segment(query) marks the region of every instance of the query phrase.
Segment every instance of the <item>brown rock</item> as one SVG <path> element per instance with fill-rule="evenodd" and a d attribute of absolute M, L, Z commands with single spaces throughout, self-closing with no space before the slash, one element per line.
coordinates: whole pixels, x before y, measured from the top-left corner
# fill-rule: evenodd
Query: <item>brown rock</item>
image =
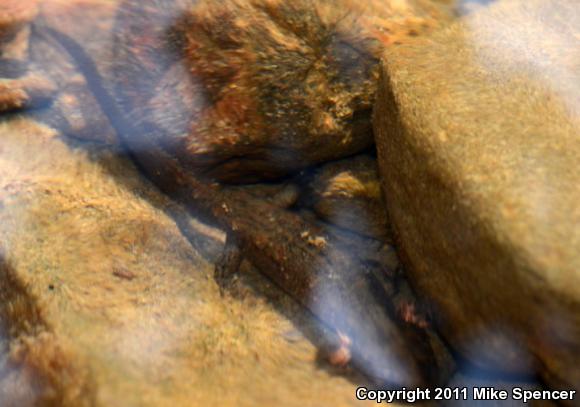
<path fill-rule="evenodd" d="M 441 315 L 441 328 L 457 349 L 476 365 L 519 373 L 537 369 L 552 386 L 580 388 L 580 177 L 579 98 L 580 90 L 579 5 L 577 1 L 500 1 L 427 40 L 385 54 L 380 91 L 374 117 L 380 165 L 389 211 L 415 287 L 433 301 Z"/>
<path fill-rule="evenodd" d="M 351 155 L 373 145 L 370 118 L 376 87 L 378 57 L 384 46 L 400 42 L 430 28 L 434 23 L 432 15 L 410 2 L 374 0 L 362 3 L 350 0 L 322 1 L 297 1 L 266 0 L 224 1 L 162 0 L 143 8 L 140 1 L 126 0 L 121 4 L 115 29 L 115 57 L 110 75 L 112 86 L 125 112 L 138 122 L 153 122 L 163 129 L 162 143 L 192 169 L 220 181 L 247 182 L 275 178 L 323 161 Z"/>
<path fill-rule="evenodd" d="M 211 266 L 189 247 L 171 220 L 159 209 L 168 210 L 167 201 L 140 180 L 131 165 L 93 153 L 91 162 L 82 151 L 69 150 L 53 133 L 18 120 L 5 123 L 2 142 L 2 217 L 1 313 L 7 334 L 7 374 L 0 375 L 0 394 L 7 396 L 2 401 L 16 405 L 135 405 L 216 404 L 249 405 L 278 403 L 302 405 L 313 400 L 313 390 L 321 384 L 330 384 L 332 394 L 316 391 L 315 398 L 336 404 L 350 404 L 354 387 L 340 378 L 332 377 L 312 363 L 315 349 L 303 340 L 298 347 L 277 342 L 279 328 L 288 329 L 288 322 L 264 304 L 255 307 L 255 297 L 248 295 L 249 303 L 220 298 L 208 276 Z M 46 71 L 57 74 L 53 77 L 63 93 L 55 105 L 68 117 L 70 132 L 87 137 L 82 130 L 104 131 L 98 126 L 100 113 L 73 69 L 60 69 L 64 58 L 49 47 L 36 47 L 42 36 L 33 38 L 34 55 L 43 54 Z M 94 58 L 101 50 L 92 46 L 107 37 L 81 42 Z M 57 1 L 68 18 L 80 9 Z M 45 22 L 56 27 L 55 17 L 44 4 Z M 11 81 L 6 90 L 20 91 L 20 84 Z M 293 192 L 280 200 L 292 201 Z M 279 380 L 290 387 L 280 386 Z"/>
<path fill-rule="evenodd" d="M 78 0 L 73 1 L 63 0 L 46 0 L 41 3 L 40 17 L 36 22 L 36 30 L 30 46 L 30 58 L 33 65 L 41 67 L 42 73 L 53 81 L 59 91 L 49 109 L 43 111 L 41 117 L 43 121 L 70 137 L 105 143 L 109 145 L 116 145 L 116 133 L 99 106 L 95 97 L 87 87 L 85 79 L 69 55 L 57 41 L 45 32 L 48 27 L 73 38 L 79 43 L 90 57 L 96 61 L 110 61 L 112 57 L 112 35 L 111 28 L 118 5 L 116 1 Z"/>
<path fill-rule="evenodd" d="M 6 120 L 0 126 L 0 275 L 0 310 L 3 352 L 0 359 L 0 395 L 3 406 L 172 406 L 205 405 L 248 406 L 278 404 L 293 406 L 330 403 L 339 406 L 351 406 L 356 385 L 329 367 L 322 369 L 317 363 L 317 348 L 307 340 L 323 336 L 314 323 L 288 298 L 245 265 L 238 297 L 221 297 L 213 278 L 213 267 L 182 236 L 174 221 L 166 214 L 169 201 L 143 180 L 129 163 L 111 156 L 92 154 L 67 147 L 55 132 L 22 119 Z M 306 336 L 291 343 L 284 339 L 285 332 L 298 327 Z M 194 223 L 202 240 L 205 230 Z M 213 229 L 212 234 L 224 238 Z"/>
<path fill-rule="evenodd" d="M 338 227 L 366 236 L 385 241 L 389 241 L 388 224 L 384 200 L 382 195 L 376 159 L 366 155 L 361 155 L 355 157 L 325 164 L 317 170 L 308 186 L 308 191 L 304 199 L 308 205 L 312 206 L 317 215 L 327 222 Z"/>
<path fill-rule="evenodd" d="M 16 33 L 24 26 L 34 19 L 38 12 L 38 4 L 37 0 L 3 0 L 1 9 L 0 10 L 0 44 L 13 38 Z"/>
<path fill-rule="evenodd" d="M 9 111 L 36 106 L 43 104 L 55 94 L 55 86 L 48 80 L 37 73 L 28 73 L 29 42 L 30 36 L 30 23 L 36 16 L 38 12 L 37 0 L 5 0 L 0 7 L 0 112 Z"/>

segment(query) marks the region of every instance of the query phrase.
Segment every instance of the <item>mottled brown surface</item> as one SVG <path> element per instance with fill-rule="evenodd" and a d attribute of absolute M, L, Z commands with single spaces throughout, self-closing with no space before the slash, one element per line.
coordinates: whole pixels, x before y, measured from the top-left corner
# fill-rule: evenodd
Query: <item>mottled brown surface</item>
<path fill-rule="evenodd" d="M 90 154 L 63 143 L 55 133 L 21 118 L 0 124 L 1 220 L 2 276 L 0 290 L 3 331 L 0 394 L 1 405 L 22 407 L 31 405 L 64 406 L 101 405 L 112 406 L 269 405 L 353 405 L 354 385 L 342 371 L 319 362 L 320 330 L 297 305 L 245 266 L 237 297 L 221 297 L 213 280 L 213 267 L 185 242 L 173 220 L 160 210 L 169 202 L 141 179 L 131 164 L 113 158 L 106 150 L 96 149 Z M 48 46 L 34 43 L 35 52 L 54 59 L 57 85 L 65 87 L 52 114 L 62 112 L 67 117 L 51 117 L 72 135 L 86 139 L 107 140 L 107 123 L 83 83 L 71 67 L 62 71 L 63 56 Z M 93 55 L 107 56 L 106 38 L 94 39 L 96 28 L 112 17 L 112 2 L 43 2 L 43 18 L 81 41 Z M 193 223 L 197 231 L 196 245 L 210 257 L 221 244 L 222 233 Z M 15 91 L 15 82 L 10 82 L 6 89 Z"/>
<path fill-rule="evenodd" d="M 539 370 L 547 381 L 555 386 L 580 386 L 580 255 L 580 181 L 578 167 L 580 161 L 578 92 L 580 51 L 577 40 L 580 11 L 577 2 L 504 1 L 429 39 L 384 56 L 383 78 L 375 114 L 375 126 L 381 171 L 390 214 L 415 286 L 433 300 L 441 313 L 441 327 L 455 346 L 475 364 L 517 372 Z"/>
<path fill-rule="evenodd" d="M 29 69 L 29 49 L 30 29 L 29 24 L 37 15 L 38 9 L 36 1 L 19 1 L 7 0 L 2 2 L 0 10 L 0 112 L 9 111 L 38 106 L 46 103 L 56 93 L 56 88 L 49 80 L 39 73 Z"/>
<path fill-rule="evenodd" d="M 112 35 L 111 28 L 116 12 L 117 2 L 113 0 L 51 0 L 41 2 L 40 16 L 35 22 L 34 39 L 30 45 L 30 58 L 42 68 L 42 73 L 53 81 L 59 92 L 50 108 L 42 114 L 42 119 L 52 127 L 56 128 L 69 137 L 100 142 L 110 145 L 115 145 L 117 136 L 94 97 L 91 93 L 82 74 L 57 41 L 46 35 L 42 28 L 46 26 L 53 27 L 77 40 L 94 60 L 99 62 L 100 67 L 108 65 L 112 59 L 111 50 Z"/>
<path fill-rule="evenodd" d="M 384 241 L 391 241 L 385 205 L 381 189 L 376 158 L 368 155 L 360 155 L 354 157 L 325 164 L 316 170 L 309 181 L 302 198 L 306 206 L 311 207 L 320 218 L 331 224 L 352 232 L 365 236 Z"/>
<path fill-rule="evenodd" d="M 0 12 L 0 43 L 3 43 L 12 39 L 22 28 L 36 17 L 38 11 L 37 2 L 36 0 L 3 0 Z"/>
<path fill-rule="evenodd" d="M 391 2 L 375 1 L 362 6 L 348 0 L 326 2 L 265 0 L 223 1 L 155 0 L 144 6 L 138 1 L 122 1 L 115 27 L 114 62 L 109 76 L 114 90 L 126 113 L 139 123 L 153 122 L 164 129 L 161 143 L 190 169 L 220 181 L 246 182 L 277 177 L 322 161 L 347 156 L 371 146 L 373 142 L 369 124 L 376 86 L 378 56 L 385 45 L 401 42 L 436 25 L 436 9 L 425 11 L 408 1 L 398 8 Z"/>
<path fill-rule="evenodd" d="M 44 405 L 65 406 L 99 405 L 108 406 L 169 406 L 212 405 L 248 406 L 278 404 L 287 406 L 354 405 L 354 384 L 327 367 L 317 365 L 317 350 L 305 336 L 316 341 L 319 332 L 296 305 L 245 267 L 238 297 L 221 297 L 213 278 L 213 268 L 181 235 L 173 220 L 163 212 L 169 202 L 141 179 L 129 162 L 68 147 L 54 132 L 22 119 L 1 122 L 0 231 L 3 262 L 0 292 L 9 360 L 2 364 L 0 387 L 3 405 L 27 406 L 41 396 Z M 214 238 L 222 239 L 220 234 L 212 231 Z M 199 228 L 200 238 L 208 233 Z"/>
<path fill-rule="evenodd" d="M 9 354 L 16 373 L 0 384 L 0 393 L 24 397 L 17 404 L 39 395 L 55 405 L 80 405 L 94 401 L 103 405 L 162 405 L 218 404 L 349 405 L 353 402 L 353 383 L 329 375 L 314 363 L 314 348 L 290 327 L 279 311 L 301 316 L 275 289 L 256 294 L 243 287 L 240 298 L 220 298 L 211 279 L 210 265 L 187 245 L 171 220 L 157 209 L 175 210 L 126 163 L 97 156 L 98 165 L 88 162 L 84 153 L 52 141 L 39 147 L 27 134 L 30 129 L 17 120 L 6 127 L 6 134 L 16 134 L 25 148 L 6 151 L 47 157 L 45 164 L 25 174 L 24 185 L 14 173 L 6 176 L 13 201 L 5 212 L 15 220 L 14 208 L 33 209 L 32 227 L 11 236 L 8 260 L 1 271 L 6 274 L 4 315 L 12 329 Z M 434 24 L 437 7 L 427 7 L 421 12 L 405 1 L 375 2 L 358 5 L 348 1 L 325 3 L 258 1 L 199 2 L 194 6 L 188 1 L 125 2 L 116 31 L 116 51 L 112 50 L 108 24 L 115 11 L 113 2 L 57 1 L 43 3 L 43 23 L 58 28 L 79 41 L 95 60 L 132 119 L 146 128 L 149 120 L 164 131 L 160 141 L 184 163 L 212 177 L 237 182 L 278 176 L 318 161 L 350 154 L 371 144 L 365 119 L 373 99 L 377 45 L 391 45 L 411 39 Z M 307 261 L 326 246 L 326 235 L 296 216 L 264 217 L 274 209 L 266 203 L 253 205 L 247 195 L 215 189 L 207 195 L 202 187 L 194 189 L 194 203 L 214 213 L 231 229 L 242 226 L 255 259 L 274 280 L 300 278 L 304 268 L 299 260 L 286 261 L 284 254 L 303 255 Z M 62 92 L 52 112 L 62 113 L 53 123 L 69 125 L 61 128 L 75 137 L 112 142 L 115 136 L 82 78 L 54 43 L 37 47 L 34 55 L 55 56 L 54 79 Z M 35 393 L 21 394 L 19 366 L 32 366 Z M 347 296 L 356 298 L 356 277 L 341 274 L 339 279 Z M 328 262 L 340 272 L 348 271 L 354 262 L 340 254 Z M 193 240 L 207 248 L 216 243 L 202 243 L 205 228 L 195 225 Z M 297 323 L 317 345 L 319 332 L 307 323 Z M 159 7 L 177 4 L 179 13 L 168 20 Z M 395 329 L 393 341 L 410 360 L 418 356 L 408 352 Z M 48 163 L 75 161 L 74 170 L 52 169 Z M 356 195 L 356 189 L 342 187 L 349 183 L 338 183 L 331 193 Z M 19 318 L 12 304 L 22 304 L 32 318 Z M 63 187 L 50 184 L 58 176 L 76 180 Z M 32 202 L 20 201 L 32 179 Z M 277 238 L 301 243 L 278 242 L 279 251 L 272 250 Z M 276 268 L 291 265 L 290 277 Z M 298 297 L 304 297 L 303 282 L 298 281 Z M 265 303 L 262 299 L 273 295 L 283 299 Z M 90 178 L 94 168 L 107 170 Z M 135 33 L 124 32 L 134 22 Z M 28 252 L 33 245 L 39 248 L 32 256 Z M 332 211 L 337 202 L 319 212 Z M 100 210 L 107 218 L 94 217 Z M 259 277 L 251 286 L 260 287 Z M 345 6 L 350 12 L 339 16 Z M 75 232 L 76 221 L 83 227 Z"/>
<path fill-rule="evenodd" d="M 3 316 L 9 333 L 6 343 L 8 357 L 0 387 L 3 403 L 24 406 L 37 402 L 43 405 L 218 405 L 259 405 L 275 403 L 286 405 L 352 405 L 355 383 L 328 373 L 341 372 L 323 363 L 320 368 L 316 350 L 282 314 L 288 315 L 316 346 L 324 345 L 319 328 L 315 327 L 290 300 L 257 278 L 251 286 L 260 291 L 258 296 L 242 287 L 241 298 L 220 297 L 211 278 L 212 268 L 187 244 L 170 219 L 159 208 L 168 209 L 166 200 L 140 179 L 131 166 L 110 157 L 105 150 L 95 149 L 88 157 L 85 151 L 66 146 L 47 130 L 18 119 L 3 125 L 3 168 L 19 170 L 5 171 L 2 216 L 3 237 Z M 110 131 L 85 83 L 55 43 L 45 37 L 31 45 L 35 61 L 52 62 L 43 66 L 62 93 L 53 107 L 41 114 L 68 134 L 86 139 L 110 140 Z M 113 14 L 109 3 L 55 1 L 42 3 L 42 24 L 52 25 L 77 39 L 106 72 L 108 56 L 106 22 Z M 202 243 L 205 228 L 194 227 L 199 247 L 213 246 Z M 405 348 L 395 329 L 393 346 Z M 34 99 L 35 94 L 26 90 L 25 96 Z M 14 81 L 6 89 L 18 89 Z"/>

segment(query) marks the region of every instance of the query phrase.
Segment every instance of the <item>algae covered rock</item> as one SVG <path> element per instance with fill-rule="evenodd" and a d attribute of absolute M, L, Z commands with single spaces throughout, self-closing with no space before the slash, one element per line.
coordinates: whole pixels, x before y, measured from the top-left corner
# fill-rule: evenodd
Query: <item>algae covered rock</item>
<path fill-rule="evenodd" d="M 373 143 L 370 119 L 377 84 L 379 56 L 384 46 L 402 42 L 437 25 L 436 16 L 445 14 L 435 7 L 421 7 L 421 2 L 375 0 L 363 2 L 348 0 L 316 1 L 295 0 L 291 2 L 276 0 L 217 1 L 169 0 L 156 1 L 144 8 L 141 1 L 123 0 L 120 5 L 114 29 L 114 55 L 109 82 L 125 113 L 138 123 L 161 129 L 159 141 L 191 170 L 219 181 L 243 183 L 274 179 L 325 161 L 349 156 L 371 147 Z"/>
<path fill-rule="evenodd" d="M 202 245 L 191 245 L 170 215 L 173 206 L 125 160 L 100 147 L 66 145 L 56 132 L 20 117 L 0 122 L 0 328 L 0 404 L 8 406 L 169 406 L 214 405 L 247 406 L 277 404 L 300 406 L 316 400 L 344 406 L 351 405 L 356 385 L 331 370 L 319 368 L 316 342 L 321 335 L 316 325 L 296 304 L 245 266 L 238 296 L 221 296 L 213 277 L 213 266 Z M 188 221 L 199 240 L 223 244 L 222 232 L 200 224 L 193 218 Z"/>
<path fill-rule="evenodd" d="M 382 240 L 389 241 L 388 226 L 388 221 L 385 211 L 385 205 L 381 190 L 376 159 L 367 155 L 360 155 L 355 157 L 329 163 L 316 170 L 308 184 L 304 199 L 305 203 L 311 207 L 319 217 L 331 224 L 352 232 Z"/>
<path fill-rule="evenodd" d="M 430 297 L 440 316 L 440 326 L 452 345 L 477 366 L 519 373 L 539 371 L 547 382 L 556 387 L 580 386 L 580 147 L 580 48 L 579 44 L 580 8 L 577 1 L 498 1 L 429 38 L 384 55 L 381 81 L 374 119 L 381 174 L 389 212 L 412 280 L 419 292 Z"/>

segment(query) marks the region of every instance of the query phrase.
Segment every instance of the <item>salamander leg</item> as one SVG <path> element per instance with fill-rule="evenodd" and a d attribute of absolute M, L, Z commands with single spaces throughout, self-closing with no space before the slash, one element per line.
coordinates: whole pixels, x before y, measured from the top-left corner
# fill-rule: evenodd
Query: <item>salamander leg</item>
<path fill-rule="evenodd" d="M 408 283 L 400 281 L 399 284 L 399 291 L 393 300 L 398 318 L 406 323 L 413 325 L 421 329 L 425 329 L 431 327 L 428 309 L 424 305 L 417 302 L 412 294 Z"/>

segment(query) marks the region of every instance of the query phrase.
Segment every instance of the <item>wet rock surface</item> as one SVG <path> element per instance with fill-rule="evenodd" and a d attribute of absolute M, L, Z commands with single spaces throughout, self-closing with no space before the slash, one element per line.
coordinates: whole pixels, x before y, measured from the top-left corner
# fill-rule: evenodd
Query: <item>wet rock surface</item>
<path fill-rule="evenodd" d="M 190 170 L 221 182 L 245 183 L 277 178 L 318 163 L 351 155 L 371 147 L 373 143 L 370 118 L 376 87 L 379 55 L 384 46 L 403 42 L 437 26 L 436 16 L 443 15 L 436 7 L 422 7 L 421 1 L 368 1 L 362 4 L 348 0 L 325 2 L 268 0 L 264 1 L 211 1 L 162 0 L 143 8 L 140 1 L 126 0 L 121 2 L 114 29 L 114 58 L 109 82 L 125 113 L 146 127 L 152 122 L 163 130 L 158 141 Z"/>
<path fill-rule="evenodd" d="M 244 263 L 235 294 L 222 297 L 213 279 L 214 263 L 223 246 L 223 233 L 192 218 L 178 219 L 179 227 L 189 224 L 189 243 L 176 225 L 171 202 L 148 183 L 128 161 L 119 157 L 101 142 L 109 142 L 112 130 L 84 84 L 55 44 L 32 43 L 32 53 L 55 61 L 53 80 L 62 91 L 53 105 L 26 117 L 5 116 L 0 125 L 0 237 L 0 318 L 2 325 L 0 368 L 0 398 L 2 406 L 75 406 L 94 405 L 118 406 L 261 405 L 353 405 L 355 385 L 361 378 L 347 369 L 331 366 L 320 354 L 327 333 L 303 309 Z M 86 45 L 100 61 L 107 58 L 106 22 L 112 17 L 113 2 L 76 2 L 57 1 L 43 3 L 43 17 Z M 39 117 L 63 130 L 63 134 L 34 123 L 31 117 Z M 64 135 L 98 142 L 94 144 L 73 141 Z M 19 44 L 28 53 L 28 37 Z M 95 42 L 95 32 L 103 38 Z"/>
<path fill-rule="evenodd" d="M 30 46 L 33 60 L 41 64 L 60 93 L 52 105 L 25 118 L 5 118 L 3 159 L 5 193 L 2 210 L 3 240 L 2 253 L 2 317 L 6 333 L 0 392 L 4 402 L 13 405 L 189 405 L 193 402 L 202 405 L 260 405 L 274 403 L 297 405 L 328 403 L 350 406 L 354 401 L 354 386 L 361 379 L 354 371 L 328 365 L 329 355 L 321 357 L 320 352 L 337 344 L 323 342 L 334 335 L 309 319 L 301 308 L 262 279 L 244 276 L 233 297 L 221 297 L 213 280 L 213 264 L 223 238 L 220 232 L 187 219 L 178 219 L 179 228 L 187 223 L 193 249 L 168 214 L 176 209 L 127 162 L 114 156 L 114 151 L 100 144 L 111 142 L 111 129 L 83 80 L 57 44 L 41 30 L 45 24 L 60 28 L 86 46 L 87 52 L 99 62 L 111 59 L 106 21 L 113 16 L 110 2 L 86 9 L 91 2 L 70 3 L 58 1 L 43 4 L 42 21 L 36 28 L 35 39 Z M 393 250 L 377 241 L 370 245 L 360 238 L 342 235 L 339 241 L 359 243 L 361 251 L 375 258 L 388 257 L 387 267 L 398 267 Z M 275 200 L 283 206 L 291 205 L 297 194 L 290 189 Z M 35 116 L 62 130 L 58 134 L 30 122 Z M 96 145 L 59 138 L 65 135 L 100 142 Z M 438 347 L 437 362 L 448 363 L 446 349 Z M 298 330 L 302 333 L 288 341 L 286 333 Z M 28 153 L 35 158 L 22 165 L 18 165 Z M 105 17 L 96 23 L 89 21 L 98 15 Z M 441 345 L 435 335 L 430 337 L 434 344 Z M 28 37 L 21 42 L 28 52 Z"/>
<path fill-rule="evenodd" d="M 7 0 L 3 2 L 3 6 L 0 15 L 0 43 L 5 43 L 10 41 L 17 37 L 20 31 L 24 29 L 26 31 L 27 24 L 35 18 L 38 12 L 38 5 L 36 0 L 25 0 L 23 1 Z M 3 54 L 7 52 L 4 49 Z"/>
<path fill-rule="evenodd" d="M 8 0 L 3 2 L 0 11 L 0 111 L 8 111 L 45 105 L 56 92 L 54 85 L 40 74 L 35 67 L 29 65 L 29 41 L 31 32 L 29 23 L 34 20 L 38 12 L 38 5 L 36 0 L 16 1 Z"/>
<path fill-rule="evenodd" d="M 222 297 L 213 279 L 213 266 L 202 246 L 191 246 L 167 212 L 169 201 L 143 180 L 132 165 L 98 148 L 89 151 L 65 145 L 55 132 L 22 118 L 1 122 L 0 162 L 3 170 L 0 180 L 0 243 L 2 254 L 0 292 L 5 350 L 0 385 L 3 405 L 115 406 L 256 405 L 353 405 L 355 385 L 343 371 L 318 361 L 317 343 L 322 334 L 297 305 L 244 264 L 237 295 Z M 223 234 L 193 221 L 200 239 L 223 245 Z"/>
<path fill-rule="evenodd" d="M 351 370 L 329 365 L 329 359 L 340 366 L 348 352 L 320 338 L 332 337 L 292 300 L 263 278 L 246 262 L 234 288 L 221 297 L 213 278 L 213 266 L 223 246 L 222 232 L 176 210 L 175 205 L 144 180 L 129 161 L 114 155 L 115 135 L 83 79 L 57 45 L 37 31 L 30 52 L 34 61 L 53 61 L 43 68 L 52 75 L 45 94 L 49 96 L 56 86 L 61 93 L 50 107 L 25 118 L 13 117 L 1 121 L 0 165 L 5 172 L 0 176 L 0 313 L 2 324 L 0 371 L 0 400 L 7 405 L 136 405 L 335 405 L 360 405 L 354 398 L 355 384 L 365 381 Z M 298 175 L 284 183 L 237 187 L 280 207 L 288 207 L 320 226 L 334 240 L 363 257 L 390 270 L 401 269 L 385 227 L 386 217 L 378 187 L 376 165 L 371 157 L 360 156 L 319 166 L 310 176 Z M 109 63 L 113 58 L 111 25 L 116 1 L 53 0 L 41 3 L 42 23 L 58 28 L 84 45 L 104 76 L 113 71 Z M 385 3 L 381 0 L 363 5 L 366 27 L 380 28 L 371 35 L 387 46 L 406 42 L 430 27 L 437 8 L 428 1 Z M 182 93 L 192 89 L 177 83 L 184 72 L 173 68 L 160 73 L 156 96 L 142 104 L 147 108 L 131 116 L 157 120 L 169 133 L 185 123 L 182 115 L 191 101 Z M 218 168 L 217 174 L 229 180 L 241 164 L 238 181 L 252 181 L 271 157 L 256 164 L 255 156 L 244 162 L 245 141 L 230 125 L 240 111 L 213 107 L 201 122 L 213 126 L 212 117 L 229 120 L 213 152 L 236 155 L 231 168 Z M 314 133 L 340 117 L 337 134 L 352 135 L 349 108 L 361 103 L 365 109 L 372 96 L 367 86 L 349 103 L 352 89 L 322 88 L 314 89 L 322 99 L 294 99 L 289 107 L 310 107 L 338 90 L 346 120 L 322 103 L 312 118 Z M 383 288 L 394 295 L 394 306 L 406 322 L 426 330 L 441 377 L 449 377 L 454 366 L 436 333 L 424 328 L 425 320 L 417 320 L 413 292 L 402 280 Z M 275 38 L 306 2 L 283 8 L 283 2 L 271 1 L 263 10 L 249 1 L 233 22 L 276 20 L 267 33 Z M 347 143 L 324 151 L 311 151 L 313 139 L 292 138 L 290 147 L 305 157 L 303 162 L 282 163 L 263 178 L 285 173 L 330 157 L 334 159 L 357 150 Z M 212 82 L 213 69 L 232 56 L 227 32 L 213 38 L 189 37 L 190 44 L 208 45 L 198 56 L 216 45 L 224 55 L 209 55 L 206 80 Z M 293 108 L 280 110 L 281 133 L 272 135 L 258 125 L 254 147 L 263 144 L 277 152 L 271 141 L 284 141 Z M 187 16 L 193 22 L 208 9 L 213 13 L 206 35 L 219 33 L 221 16 L 244 2 L 212 7 L 203 6 Z M 19 102 L 8 109 L 28 106 L 29 101 L 48 99 L 27 82 L 10 82 L 6 90 L 21 89 L 25 104 L 9 93 L 7 100 Z M 317 78 L 336 75 L 334 61 L 323 53 L 310 73 Z M 249 95 L 260 101 L 264 96 L 244 82 L 241 90 L 225 91 L 227 104 Z M 21 24 L 22 37 L 2 50 L 15 50 L 25 61 L 28 54 L 28 30 Z M 241 49 L 248 53 L 256 39 L 255 33 L 246 34 Z M 61 130 L 57 133 L 30 121 L 34 116 Z M 308 41 L 298 48 L 308 57 L 314 46 Z M 350 55 L 338 55 L 339 69 Z M 9 71 L 0 58 L 0 76 Z M 205 82 L 210 94 L 220 86 Z M 304 34 L 293 34 L 287 37 L 305 41 Z M 420 3 L 426 20 L 415 14 Z M 64 135 L 96 142 L 76 142 Z M 331 32 L 343 34 L 348 25 Z M 265 55 L 276 56 L 278 51 L 268 50 Z M 180 2 L 160 1 L 155 4 L 174 4 Z M 325 241 L 312 237 L 316 246 Z M 349 73 L 364 76 L 371 71 Z M 176 109 L 163 117 L 164 109 Z M 129 0 L 124 5 L 141 6 Z M 336 50 L 332 43 L 324 50 Z M 254 69 L 245 65 L 240 72 Z"/>
<path fill-rule="evenodd" d="M 311 175 L 302 195 L 302 204 L 311 208 L 323 220 L 333 225 L 358 234 L 384 241 L 390 241 L 388 220 L 384 208 L 384 204 L 377 167 L 376 158 L 369 155 L 360 155 L 354 157 L 325 164 L 316 170 Z"/>
<path fill-rule="evenodd" d="M 455 347 L 475 365 L 515 373 L 539 371 L 548 383 L 557 388 L 580 387 L 580 189 L 580 173 L 579 66 L 578 28 L 580 9 L 575 1 L 498 1 L 428 39 L 384 55 L 382 77 L 374 119 L 381 174 L 390 216 L 414 286 L 431 300 L 440 317 L 440 328 Z"/>

